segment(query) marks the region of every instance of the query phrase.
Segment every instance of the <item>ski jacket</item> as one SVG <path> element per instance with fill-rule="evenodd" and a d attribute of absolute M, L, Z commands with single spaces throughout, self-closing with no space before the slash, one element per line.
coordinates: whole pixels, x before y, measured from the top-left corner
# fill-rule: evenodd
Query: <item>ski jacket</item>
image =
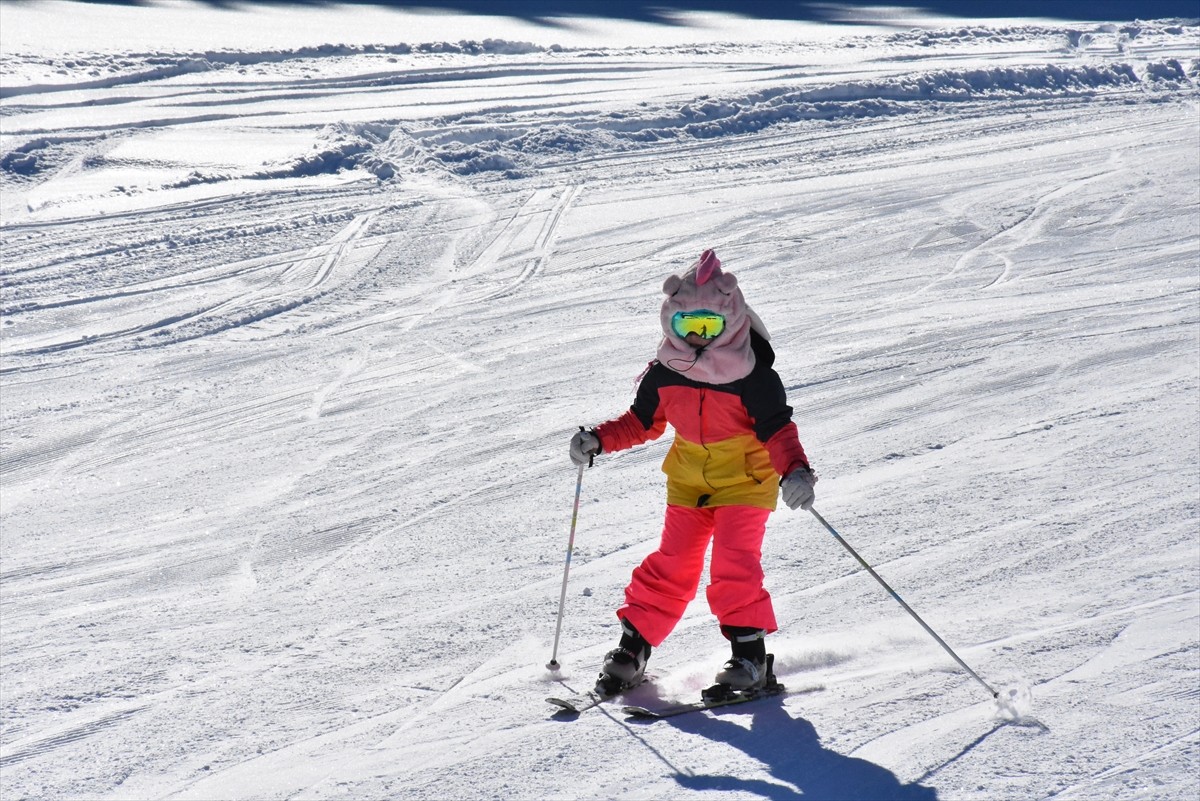
<path fill-rule="evenodd" d="M 775 356 L 770 344 L 755 331 L 751 336 L 756 365 L 747 377 L 723 385 L 698 382 L 655 361 L 641 381 L 634 403 L 624 414 L 595 428 L 603 452 L 620 451 L 660 437 L 669 423 L 675 431 L 675 440 L 661 467 L 667 479 L 667 503 L 691 507 L 745 505 L 775 510 L 780 478 L 798 467 L 809 467 L 781 380 L 772 367 Z"/>

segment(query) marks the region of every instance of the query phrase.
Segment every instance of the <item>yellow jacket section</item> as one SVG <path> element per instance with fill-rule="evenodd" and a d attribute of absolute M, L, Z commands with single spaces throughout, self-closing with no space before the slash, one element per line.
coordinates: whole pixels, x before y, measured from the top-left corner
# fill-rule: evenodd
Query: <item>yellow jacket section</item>
<path fill-rule="evenodd" d="M 667 476 L 667 500 L 669 504 L 689 507 L 743 505 L 772 510 L 776 508 L 780 480 L 772 465 L 768 451 L 754 435 L 748 434 L 701 445 L 689 441 L 676 434 L 675 440 L 662 465 L 662 470 Z"/>

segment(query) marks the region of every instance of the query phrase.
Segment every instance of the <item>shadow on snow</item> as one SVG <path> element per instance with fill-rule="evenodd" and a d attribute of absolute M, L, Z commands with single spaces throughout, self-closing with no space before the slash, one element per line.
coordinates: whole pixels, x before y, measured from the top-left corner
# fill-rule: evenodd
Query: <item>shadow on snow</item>
<path fill-rule="evenodd" d="M 1087 21 L 1118 21 L 1177 17 L 1195 18 L 1200 11 L 1196 0 L 1062 0 L 1052 3 L 1041 0 L 895 0 L 881 5 L 878 0 L 842 0 L 838 2 L 803 0 L 589 0 L 199 0 L 215 8 L 236 8 L 254 4 L 310 6 L 356 4 L 403 9 L 436 10 L 488 16 L 515 17 L 553 26 L 553 18 L 584 16 L 678 25 L 677 14 L 690 11 L 721 12 L 760 19 L 869 24 L 888 24 L 894 17 L 894 9 L 905 9 L 967 19 L 1026 17 Z M 80 0 L 133 6 L 150 4 L 150 0 Z"/>
<path fill-rule="evenodd" d="M 814 726 L 804 718 L 792 718 L 781 705 L 766 703 L 756 706 L 749 729 L 718 714 L 683 715 L 663 721 L 682 731 L 728 744 L 763 764 L 778 782 L 741 778 L 731 775 L 689 774 L 677 772 L 676 781 L 686 789 L 700 791 L 738 791 L 781 801 L 798 801 L 816 799 L 824 801 L 937 801 L 936 790 L 917 783 L 904 784 L 890 771 L 864 759 L 849 757 L 823 747 Z M 740 711 L 723 713 L 725 717 L 746 714 Z"/>

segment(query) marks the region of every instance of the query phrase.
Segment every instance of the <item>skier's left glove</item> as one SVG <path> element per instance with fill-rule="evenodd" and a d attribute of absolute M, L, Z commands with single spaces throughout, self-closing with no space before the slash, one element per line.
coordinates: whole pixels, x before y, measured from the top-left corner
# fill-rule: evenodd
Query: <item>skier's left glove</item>
<path fill-rule="evenodd" d="M 780 486 L 782 499 L 789 508 L 794 510 L 800 508 L 806 510 L 811 509 L 815 499 L 814 485 L 817 480 L 816 474 L 809 468 L 802 466 L 796 468 L 783 479 Z"/>

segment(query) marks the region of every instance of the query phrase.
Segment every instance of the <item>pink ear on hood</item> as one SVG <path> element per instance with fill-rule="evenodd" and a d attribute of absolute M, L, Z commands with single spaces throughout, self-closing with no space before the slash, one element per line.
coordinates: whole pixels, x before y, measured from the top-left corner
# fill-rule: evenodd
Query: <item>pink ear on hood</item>
<path fill-rule="evenodd" d="M 718 288 L 722 292 L 726 294 L 731 294 L 737 286 L 738 282 L 736 276 L 730 273 L 722 273 L 717 274 L 712 281 Z"/>
<path fill-rule="evenodd" d="M 702 286 L 716 274 L 720 274 L 721 263 L 712 249 L 707 249 L 702 254 L 696 266 L 696 286 Z"/>

